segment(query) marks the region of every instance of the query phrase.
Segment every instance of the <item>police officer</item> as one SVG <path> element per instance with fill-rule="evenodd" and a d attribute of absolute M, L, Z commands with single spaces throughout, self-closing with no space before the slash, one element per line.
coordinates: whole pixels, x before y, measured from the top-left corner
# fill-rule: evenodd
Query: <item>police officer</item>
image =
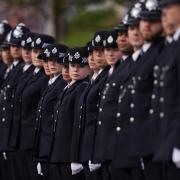
<path fill-rule="evenodd" d="M 21 48 L 20 46 L 23 35 L 30 31 L 29 30 L 24 24 L 20 23 L 13 29 L 11 35 L 9 43 L 10 45 L 10 51 L 13 58 L 13 62 L 10 70 L 6 77 L 6 78 L 1 87 L 1 106 L 0 110 L 1 118 L 1 137 L 2 137 L 1 141 L 1 145 L 0 147 L 1 151 L 7 151 L 13 150 L 9 145 L 9 140 L 11 129 L 13 114 L 13 105 L 14 93 L 19 80 L 19 78 L 22 74 L 22 66 L 23 68 L 22 61 Z M 17 162 L 17 157 L 16 150 L 12 152 L 8 153 L 10 166 L 11 166 L 11 170 L 12 178 L 13 178 L 17 179 L 21 177 L 21 174 L 17 165 L 15 165 L 15 162 Z"/>
<path fill-rule="evenodd" d="M 19 146 L 20 150 L 24 152 L 24 155 L 27 162 L 28 167 L 29 167 L 33 168 L 31 169 L 28 168 L 28 173 L 30 178 L 36 178 L 36 167 L 35 163 L 32 163 L 32 158 L 31 160 L 32 155 L 33 143 L 34 142 L 35 124 L 36 120 L 35 119 L 39 100 L 46 86 L 47 86 L 48 78 L 44 73 L 43 66 L 43 61 L 37 58 L 38 56 L 43 50 L 47 45 L 47 44 L 54 43 L 54 38 L 48 35 L 40 34 L 35 34 L 34 38 L 32 39 L 31 46 L 32 50 L 31 53 L 32 63 L 35 68 L 32 73 L 32 75 L 28 81 L 21 94 L 20 100 L 21 102 L 21 112 L 19 134 L 18 140 L 19 142 Z"/>
<path fill-rule="evenodd" d="M 82 165 L 75 162 L 71 165 L 71 146 L 73 125 L 75 125 L 79 128 L 81 128 L 80 123 L 74 124 L 74 120 L 76 116 L 76 110 L 80 95 L 88 84 L 88 79 L 89 69 L 87 57 L 88 55 L 87 51 L 83 48 L 73 48 L 69 50 L 69 70 L 70 76 L 72 80 L 65 89 L 58 101 L 55 111 L 54 118 L 55 127 L 54 141 L 52 146 L 52 150 L 50 158 L 50 162 L 56 164 L 59 170 L 59 174 L 61 179 L 82 179 L 83 177 L 82 169 L 83 169 Z"/>
<path fill-rule="evenodd" d="M 177 72 L 179 71 L 179 63 L 178 59 L 179 55 L 179 7 L 180 9 L 179 1 L 163 1 L 159 4 L 161 5 L 163 14 L 162 19 L 166 24 L 170 28 L 163 28 L 168 36 L 172 38 L 168 43 L 166 51 L 163 52 L 162 57 L 159 63 L 154 67 L 156 79 L 156 84 L 153 88 L 159 88 L 158 94 L 153 95 L 158 95 L 156 100 L 159 100 L 159 107 L 156 118 L 160 123 L 158 128 L 159 132 L 159 139 L 157 149 L 156 148 L 155 160 L 159 162 L 159 161 L 165 163 L 165 168 L 164 175 L 166 179 L 179 179 L 180 175 L 179 166 L 178 164 L 179 160 L 179 139 L 178 141 L 179 132 L 178 128 L 179 128 L 178 102 L 179 90 L 178 91 L 179 81 L 179 76 Z M 166 139 L 166 142 L 163 140 Z"/>
<path fill-rule="evenodd" d="M 143 135 L 143 131 L 145 123 L 148 120 L 151 101 L 151 97 L 153 88 L 153 67 L 156 63 L 158 57 L 164 45 L 163 40 L 161 37 L 162 30 L 161 21 L 160 23 L 161 12 L 156 1 L 146 0 L 143 8 L 140 14 L 140 18 L 139 29 L 143 39 L 144 43 L 141 49 L 141 55 L 138 61 L 132 67 L 132 73 L 130 86 L 135 93 L 132 93 L 132 99 L 130 103 L 130 109 L 131 107 L 130 116 L 131 128 L 129 144 L 130 144 L 129 149 L 129 153 L 130 157 L 135 157 L 139 158 L 144 157 L 142 167 L 145 166 L 145 179 L 161 179 L 162 177 L 160 173 L 161 167 L 155 163 L 152 162 L 152 156 L 148 156 L 142 148 L 142 142 L 146 140 Z M 142 101 L 147 103 L 144 104 L 143 105 Z"/>
<path fill-rule="evenodd" d="M 37 119 L 38 123 L 38 130 L 36 131 L 40 132 L 36 134 L 35 141 L 38 142 L 34 148 L 35 153 L 34 154 L 34 158 L 40 162 L 43 164 L 41 165 L 47 165 L 46 171 L 41 173 L 45 176 L 49 176 L 49 178 L 53 179 L 55 178 L 53 172 L 50 170 L 54 168 L 51 166 L 48 167 L 47 163 L 49 158 L 51 148 L 53 136 L 53 117 L 54 107 L 58 98 L 59 95 L 67 84 L 63 79 L 61 73 L 62 69 L 62 65 L 61 64 L 65 55 L 67 48 L 68 47 L 62 44 L 55 44 L 51 45 L 48 45 L 45 51 L 47 62 L 48 60 L 48 66 L 52 77 L 50 79 L 48 83 L 48 87 L 45 90 L 39 102 L 36 120 Z"/>

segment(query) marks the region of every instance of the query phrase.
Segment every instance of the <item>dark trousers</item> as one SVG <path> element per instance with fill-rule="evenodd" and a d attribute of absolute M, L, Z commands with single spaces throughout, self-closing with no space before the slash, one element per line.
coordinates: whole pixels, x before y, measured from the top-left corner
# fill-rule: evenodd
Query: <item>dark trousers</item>
<path fill-rule="evenodd" d="M 139 167 L 140 168 L 136 167 L 138 168 L 116 168 L 112 167 L 110 168 L 111 180 L 144 180 L 144 174 L 143 170 Z"/>
<path fill-rule="evenodd" d="M 143 160 L 145 169 L 144 170 L 145 176 L 145 180 L 162 180 L 164 179 L 163 172 L 163 164 L 160 162 L 156 162 L 152 161 L 152 157 L 150 156 L 146 157 L 144 157 Z"/>
<path fill-rule="evenodd" d="M 0 179 L 3 180 L 11 180 L 11 176 L 9 164 L 8 156 L 6 154 L 6 158 L 1 152 L 0 157 Z"/>
<path fill-rule="evenodd" d="M 174 163 L 170 162 L 166 162 L 165 164 L 164 162 L 164 172 L 163 170 L 164 174 L 164 180 L 180 180 L 180 168 L 177 168 Z"/>

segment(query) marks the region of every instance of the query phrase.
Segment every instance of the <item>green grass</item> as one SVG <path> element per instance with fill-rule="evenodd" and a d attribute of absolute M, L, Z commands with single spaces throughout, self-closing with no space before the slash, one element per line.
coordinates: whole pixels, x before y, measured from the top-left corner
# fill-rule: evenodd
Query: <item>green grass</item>
<path fill-rule="evenodd" d="M 95 32 L 95 31 L 105 29 L 112 29 L 119 21 L 113 9 L 109 9 L 107 10 L 91 12 L 87 12 L 80 10 L 80 14 L 79 12 L 72 20 L 68 22 L 68 26 L 69 32 L 66 37 L 65 39 L 65 43 L 70 46 L 82 46 L 86 44 L 93 36 Z"/>

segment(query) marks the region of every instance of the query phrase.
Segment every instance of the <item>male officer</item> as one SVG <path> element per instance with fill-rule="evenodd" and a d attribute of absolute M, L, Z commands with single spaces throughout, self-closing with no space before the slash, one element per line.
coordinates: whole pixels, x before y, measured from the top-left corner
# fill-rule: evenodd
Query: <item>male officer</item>
<path fill-rule="evenodd" d="M 179 134 L 179 100 L 178 102 L 179 96 L 179 59 L 179 25 L 180 20 L 179 15 L 180 5 L 180 1 L 171 0 L 169 1 L 164 0 L 160 4 L 162 8 L 163 15 L 162 20 L 166 21 L 166 25 L 171 29 L 168 29 L 169 34 L 167 34 L 167 28 L 163 28 L 166 30 L 166 34 L 172 37 L 173 42 L 168 44 L 167 49 L 164 53 L 163 51 L 162 57 L 159 63 L 155 68 L 156 82 L 155 88 L 159 88 L 159 95 L 156 97 L 159 101 L 159 108 L 157 114 L 158 115 L 156 119 L 160 122 L 159 129 L 158 127 L 159 135 L 159 139 L 157 149 L 156 148 L 155 160 L 159 162 L 159 161 L 165 163 L 165 168 L 164 175 L 166 179 L 180 179 L 179 160 L 179 142 L 178 138 Z"/>
<path fill-rule="evenodd" d="M 130 123 L 131 121 L 130 130 L 131 128 L 129 139 L 129 156 L 139 158 L 144 157 L 144 161 L 145 169 L 145 179 L 160 179 L 163 177 L 159 174 L 160 170 L 160 166 L 152 162 L 152 156 L 148 156 L 144 150 L 142 150 L 142 142 L 146 140 L 142 134 L 145 122 L 147 121 L 149 115 L 149 111 L 151 102 L 151 97 L 153 89 L 153 67 L 156 63 L 158 57 L 164 45 L 164 41 L 161 38 L 162 28 L 160 19 L 161 15 L 161 11 L 159 10 L 158 3 L 155 1 L 148 0 L 144 2 L 144 6 L 140 14 L 140 18 L 139 29 L 143 39 L 144 43 L 141 49 L 142 54 L 138 62 L 132 65 L 132 70 L 131 82 L 128 87 L 132 87 L 132 98 L 130 104 Z M 142 101 L 145 102 L 147 103 L 142 103 Z"/>

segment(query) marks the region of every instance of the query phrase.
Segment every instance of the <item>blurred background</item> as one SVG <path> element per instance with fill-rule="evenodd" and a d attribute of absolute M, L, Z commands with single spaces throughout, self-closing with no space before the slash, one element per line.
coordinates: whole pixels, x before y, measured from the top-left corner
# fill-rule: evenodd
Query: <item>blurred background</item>
<path fill-rule="evenodd" d="M 95 31 L 105 29 L 111 29 L 119 23 L 127 8 L 132 2 L 133 0 L 75 0 L 0 0 L 0 20 L 7 19 L 12 26 L 15 26 L 17 23 L 22 22 L 26 24 L 32 31 L 54 35 L 59 42 L 63 42 L 70 46 L 78 46 L 85 45 L 92 37 Z"/>

